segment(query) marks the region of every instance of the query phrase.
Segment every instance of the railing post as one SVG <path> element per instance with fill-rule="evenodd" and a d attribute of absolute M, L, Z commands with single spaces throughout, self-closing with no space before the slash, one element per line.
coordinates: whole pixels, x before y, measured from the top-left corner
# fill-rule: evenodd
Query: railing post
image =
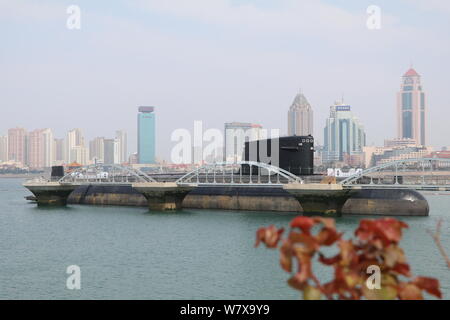
<path fill-rule="evenodd" d="M 243 165 L 241 164 L 239 169 L 240 177 L 240 184 L 242 184 L 242 171 Z"/>
<path fill-rule="evenodd" d="M 430 172 L 431 184 L 433 184 L 433 160 L 430 160 Z"/>

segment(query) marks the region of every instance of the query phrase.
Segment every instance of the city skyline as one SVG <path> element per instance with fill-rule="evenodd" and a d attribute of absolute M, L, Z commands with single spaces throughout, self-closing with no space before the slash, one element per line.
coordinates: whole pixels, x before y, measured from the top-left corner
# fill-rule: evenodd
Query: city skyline
<path fill-rule="evenodd" d="M 396 137 L 396 95 L 399 79 L 412 61 L 426 80 L 429 109 L 428 123 L 434 126 L 427 143 L 438 148 L 447 144 L 447 107 L 445 74 L 450 73 L 450 64 L 446 58 L 450 50 L 448 39 L 450 4 L 427 3 L 425 8 L 419 1 L 379 2 L 382 14 L 381 30 L 371 30 L 366 27 L 368 1 L 351 1 L 331 4 L 327 1 L 304 1 L 297 3 L 282 0 L 275 3 L 248 1 L 222 1 L 220 9 L 211 4 L 193 0 L 188 8 L 177 2 L 164 5 L 152 0 L 145 5 L 135 2 L 118 1 L 108 5 L 108 15 L 102 6 L 88 1 L 76 1 L 81 10 L 82 21 L 81 30 L 68 30 L 65 26 L 67 2 L 45 1 L 45 5 L 36 8 L 31 1 L 19 0 L 0 4 L 2 17 L 0 32 L 5 43 L 0 62 L 4 75 L 1 79 L 0 102 L 5 113 L 0 124 L 0 133 L 5 134 L 9 128 L 17 126 L 29 128 L 52 128 L 55 136 L 62 137 L 69 127 L 81 127 L 89 140 L 97 136 L 107 136 L 117 128 L 122 128 L 129 133 L 135 132 L 135 105 L 150 104 L 158 107 L 157 154 L 164 159 L 169 159 L 170 133 L 177 128 L 191 129 L 195 120 L 202 120 L 207 127 L 222 128 L 224 122 L 235 120 L 260 123 L 265 128 L 280 128 L 283 135 L 287 132 L 286 109 L 292 101 L 292 94 L 301 86 L 315 112 L 314 127 L 321 128 L 331 103 L 343 94 L 348 103 L 358 108 L 358 116 L 365 125 L 369 144 L 382 145 L 384 137 Z M 137 136 L 129 134 L 130 151 L 135 153 Z M 316 141 L 323 143 L 322 130 L 316 130 Z M 308 28 L 315 21 L 321 21 L 321 28 Z M 372 120 L 381 115 L 385 118 L 382 125 Z M 260 16 L 271 17 L 261 21 Z"/>
<path fill-rule="evenodd" d="M 29 131 L 25 128 L 16 127 L 8 129 L 7 135 L 0 135 L 0 164 L 13 165 L 18 165 L 22 167 L 37 168 L 48 168 L 55 165 L 67 165 L 71 163 L 78 163 L 84 165 L 94 163 L 119 164 L 128 162 L 129 158 L 127 147 L 127 133 L 122 130 L 115 130 L 115 138 L 96 137 L 86 142 L 83 132 L 80 128 L 76 128 L 68 130 L 64 138 L 55 137 L 51 128 L 35 129 Z"/>
<path fill-rule="evenodd" d="M 425 93 L 422 92 L 421 77 L 412 66 L 403 74 L 400 91 L 397 94 L 397 112 L 396 116 L 397 120 L 397 139 L 414 139 L 419 145 L 422 140 L 415 137 L 420 133 L 424 140 L 427 134 L 426 129 L 417 129 L 413 130 L 410 128 L 411 132 L 405 135 L 402 114 L 404 114 L 404 110 L 402 108 L 405 98 L 403 98 L 405 94 L 414 94 L 418 92 L 421 95 L 416 99 L 409 98 L 411 109 L 414 105 L 414 114 L 418 113 L 419 103 L 421 102 L 423 107 L 420 115 L 422 115 L 426 114 L 425 103 Z M 318 136 L 314 132 L 312 123 L 313 115 L 313 109 L 302 92 L 300 91 L 295 97 L 294 101 L 288 111 L 288 131 L 281 136 L 292 135 L 301 135 L 297 133 L 289 134 L 294 131 L 294 127 L 298 130 L 311 130 L 314 136 Z M 126 152 L 128 153 L 125 161 L 124 150 L 116 151 L 119 155 L 115 156 L 122 162 L 128 162 L 128 156 L 137 152 L 139 143 L 137 142 L 136 147 L 132 147 L 130 152 Z M 72 131 L 81 129 L 72 129 L 68 131 L 66 139 L 70 147 L 64 146 L 64 159 L 72 159 L 73 157 L 68 153 L 68 149 L 71 149 L 71 140 L 70 135 Z M 299 120 L 301 125 L 292 126 L 292 130 L 289 124 L 293 121 L 294 115 Z M 75 143 L 75 145 L 81 145 L 88 150 L 90 149 L 90 145 L 84 146 L 84 137 L 80 137 L 83 141 Z M 415 115 L 414 118 L 416 122 L 422 123 L 421 118 L 419 115 Z M 29 134 L 36 133 L 43 130 L 48 130 L 49 128 L 43 129 L 34 129 L 34 131 L 29 132 Z M 129 145 L 127 133 L 121 140 L 125 139 L 125 146 Z M 159 160 L 170 161 L 170 159 L 160 158 L 157 153 L 153 158 L 158 157 Z M 83 158 L 86 157 L 91 160 L 93 159 L 89 151 Z M 414 89 L 404 89 L 410 87 L 411 78 L 414 86 Z M 8 130 L 24 129 L 22 127 L 18 126 L 14 128 L 9 128 Z M 385 140 L 395 136 L 395 133 L 391 136 L 384 136 L 383 139 Z M 87 139 L 91 142 L 99 137 L 95 134 L 95 138 Z M 323 141 L 320 145 L 325 145 L 325 136 L 322 136 Z M 449 143 L 444 145 L 435 147 L 438 149 L 442 147 L 446 147 Z M 120 130 L 116 130 L 116 138 L 119 133 L 124 131 Z M 8 154 L 11 160 L 17 156 Z M 423 117 L 423 123 L 427 124 L 425 115 Z M 308 119 L 302 119 L 305 115 Z M 300 109 L 303 111 L 297 114 Z M 412 127 L 412 123 L 408 126 Z M 406 81 L 410 81 L 407 84 Z M 136 138 L 137 141 L 140 139 Z M 2 136 L 1 131 L 0 136 Z M 135 136 L 138 137 L 139 134 Z M 80 152 L 80 150 L 75 151 Z"/>
<path fill-rule="evenodd" d="M 359 119 L 351 111 L 351 106 L 344 103 L 344 98 L 330 107 L 330 113 L 325 125 L 323 146 L 317 145 L 316 163 L 343 163 L 353 166 L 363 165 L 367 167 L 370 163 L 417 156 L 421 157 L 430 153 L 434 149 L 425 144 L 427 111 L 425 94 L 417 71 L 411 67 L 402 76 L 401 88 L 397 95 L 397 138 L 384 136 L 384 146 L 367 146 L 364 128 Z M 65 139 L 54 138 L 52 129 L 36 129 L 30 132 L 22 128 L 10 128 L 6 137 L 0 135 L 0 161 L 15 161 L 34 168 L 47 167 L 56 164 L 75 162 L 85 164 L 98 162 L 108 164 L 128 162 L 129 156 L 136 153 L 128 154 L 128 134 L 122 130 L 115 130 L 115 138 L 96 137 L 85 144 L 84 136 L 79 128 L 69 130 Z M 138 110 L 137 124 L 138 150 L 144 150 L 141 154 L 137 152 L 137 159 L 130 162 L 144 164 L 155 164 L 158 155 L 155 153 L 156 135 L 155 107 L 141 107 Z M 244 139 L 256 140 L 260 138 L 258 133 L 262 126 L 258 124 L 238 122 L 234 121 L 224 124 L 223 157 L 225 161 L 241 161 Z M 296 96 L 288 112 L 288 126 L 290 135 L 301 135 L 306 130 L 312 133 L 312 109 L 305 96 L 300 91 Z M 192 147 L 193 158 L 191 163 L 198 163 L 202 158 L 203 151 L 198 149 L 194 143 Z M 234 141 L 226 142 L 229 132 Z M 442 150 L 448 150 L 446 145 Z M 158 161 L 167 161 L 159 158 Z"/>

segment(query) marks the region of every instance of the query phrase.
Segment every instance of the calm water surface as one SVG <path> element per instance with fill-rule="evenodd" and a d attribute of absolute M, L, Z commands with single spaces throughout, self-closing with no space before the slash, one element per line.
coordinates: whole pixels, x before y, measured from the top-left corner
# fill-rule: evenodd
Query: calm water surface
<path fill-rule="evenodd" d="M 295 215 L 290 213 L 213 211 L 201 210 L 186 210 L 175 213 L 152 213 L 143 208 L 72 206 L 65 208 L 41 209 L 23 199 L 29 192 L 21 186 L 22 179 L 0 179 L 0 299 L 240 299 L 297 299 L 299 295 L 284 284 L 288 276 L 278 265 L 278 252 L 262 248 L 253 248 L 255 232 L 259 227 L 271 224 L 286 226 Z M 440 278 L 445 298 L 450 298 L 450 274 L 426 229 L 435 227 L 436 220 L 440 217 L 444 218 L 443 243 L 450 252 L 450 195 L 426 194 L 431 208 L 430 218 L 404 218 L 411 228 L 407 231 L 402 242 L 414 274 Z M 78 265 L 81 269 L 81 290 L 66 290 L 66 268 L 70 265 Z M 360 217 L 344 217 L 337 220 L 338 228 L 349 236 L 358 223 Z M 323 281 L 328 277 L 321 269 L 318 277 Z"/>

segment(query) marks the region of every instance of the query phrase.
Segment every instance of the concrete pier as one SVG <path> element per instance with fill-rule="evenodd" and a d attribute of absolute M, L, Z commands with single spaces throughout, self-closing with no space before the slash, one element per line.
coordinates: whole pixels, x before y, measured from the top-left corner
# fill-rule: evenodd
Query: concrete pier
<path fill-rule="evenodd" d="M 348 189 L 344 189 L 342 185 L 334 184 L 288 184 L 283 186 L 283 188 L 297 199 L 305 214 L 310 214 L 331 215 L 335 215 L 339 216 L 342 215 L 342 210 L 345 203 L 351 196 L 352 191 Z"/>
<path fill-rule="evenodd" d="M 148 202 L 148 206 L 151 211 L 155 211 L 178 210 L 182 209 L 182 203 L 185 197 L 194 187 L 188 186 L 180 186 L 173 182 L 148 182 L 144 183 L 133 183 L 132 188 L 144 195 Z"/>
<path fill-rule="evenodd" d="M 67 204 L 67 200 L 71 192 L 75 190 L 80 185 L 76 184 L 64 184 L 57 182 L 34 181 L 30 181 L 23 184 L 29 191 L 33 193 L 36 198 L 36 201 L 39 206 L 64 206 Z"/>

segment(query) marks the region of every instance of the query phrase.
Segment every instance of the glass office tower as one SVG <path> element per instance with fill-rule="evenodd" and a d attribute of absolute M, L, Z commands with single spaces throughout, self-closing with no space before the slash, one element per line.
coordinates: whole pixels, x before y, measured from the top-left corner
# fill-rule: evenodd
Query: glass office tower
<path fill-rule="evenodd" d="M 344 154 L 352 156 L 361 154 L 365 145 L 365 135 L 364 128 L 357 118 L 352 114 L 350 105 L 346 105 L 342 103 L 337 102 L 332 106 L 330 108 L 330 115 L 326 121 L 326 125 L 324 129 L 324 143 L 323 162 L 329 162 L 344 161 Z"/>
<path fill-rule="evenodd" d="M 139 107 L 138 120 L 138 162 L 141 164 L 155 164 L 155 118 L 154 107 L 146 107 L 142 106 L 144 107 Z"/>

